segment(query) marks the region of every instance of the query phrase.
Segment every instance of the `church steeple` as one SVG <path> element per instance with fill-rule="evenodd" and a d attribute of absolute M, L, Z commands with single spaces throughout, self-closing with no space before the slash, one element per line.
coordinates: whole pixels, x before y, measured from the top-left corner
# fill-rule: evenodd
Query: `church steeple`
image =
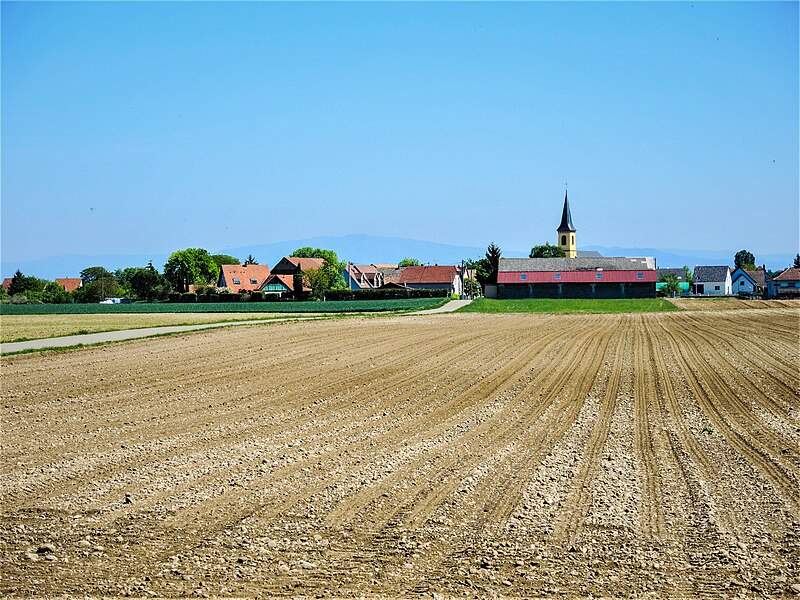
<path fill-rule="evenodd" d="M 566 257 L 574 259 L 577 255 L 577 250 L 575 240 L 575 234 L 576 230 L 572 222 L 571 214 L 567 192 L 565 189 L 565 196 L 561 222 L 557 230 L 558 234 L 558 246 L 564 250 Z"/>

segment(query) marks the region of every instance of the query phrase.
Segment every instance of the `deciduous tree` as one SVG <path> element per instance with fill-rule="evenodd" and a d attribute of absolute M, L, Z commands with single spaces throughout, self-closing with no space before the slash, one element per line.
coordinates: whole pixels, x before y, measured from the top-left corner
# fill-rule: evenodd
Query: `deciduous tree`
<path fill-rule="evenodd" d="M 753 254 L 748 251 L 743 249 L 736 253 L 734 260 L 735 267 L 739 268 L 748 269 L 755 269 L 755 258 Z"/>
<path fill-rule="evenodd" d="M 319 280 L 318 286 L 322 291 L 321 298 L 326 290 L 341 289 L 346 289 L 346 284 L 342 273 L 346 267 L 345 263 L 339 261 L 335 251 L 324 249 L 308 247 L 303 247 L 294 251 L 290 257 L 303 258 L 320 258 L 324 260 L 323 266 L 319 268 L 320 273 L 312 275 L 315 279 Z"/>
<path fill-rule="evenodd" d="M 236 265 L 240 264 L 239 259 L 230 255 L 220 254 L 211 255 L 212 260 L 220 267 L 223 265 Z"/>
<path fill-rule="evenodd" d="M 421 266 L 422 263 L 417 259 L 414 258 L 404 257 L 398 264 L 399 267 L 416 266 Z"/>
<path fill-rule="evenodd" d="M 548 242 L 543 245 L 538 245 L 533 247 L 529 255 L 530 258 L 546 258 L 565 257 L 566 255 L 563 249 L 558 246 L 552 245 Z"/>
<path fill-rule="evenodd" d="M 207 250 L 199 248 L 189 248 L 172 253 L 164 267 L 164 276 L 176 291 L 187 292 L 190 284 L 215 284 L 218 278 L 220 269 Z"/>

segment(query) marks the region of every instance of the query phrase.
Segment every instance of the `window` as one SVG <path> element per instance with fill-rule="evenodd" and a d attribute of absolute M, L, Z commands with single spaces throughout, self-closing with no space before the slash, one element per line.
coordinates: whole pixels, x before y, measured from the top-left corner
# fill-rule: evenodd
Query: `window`
<path fill-rule="evenodd" d="M 602 279 L 603 274 L 601 273 L 596 273 L 596 279 L 600 280 L 601 279 Z"/>
<path fill-rule="evenodd" d="M 522 280 L 526 280 L 527 278 L 527 274 L 523 273 L 520 274 L 520 279 Z"/>
<path fill-rule="evenodd" d="M 721 290 L 720 289 L 720 286 L 716 285 L 714 289 L 717 291 Z"/>
<path fill-rule="evenodd" d="M 567 245 L 567 237 L 566 235 L 562 235 L 561 238 L 561 245 L 563 246 Z"/>
<path fill-rule="evenodd" d="M 744 286 L 745 285 L 745 281 L 744 280 L 740 280 L 740 286 Z"/>
<path fill-rule="evenodd" d="M 574 245 L 575 243 L 575 239 L 573 234 L 571 237 L 571 244 Z"/>
<path fill-rule="evenodd" d="M 257 285 L 258 283 L 258 279 L 256 278 L 250 278 L 250 283 L 254 285 Z"/>
<path fill-rule="evenodd" d="M 241 282 L 242 281 L 238 278 L 233 278 L 233 282 L 235 285 L 239 285 Z"/>
<path fill-rule="evenodd" d="M 636 276 L 637 279 L 643 279 L 644 277 L 643 273 L 637 273 Z"/>
<path fill-rule="evenodd" d="M 555 275 L 555 279 L 560 280 L 561 278 L 561 273 L 556 273 Z"/>

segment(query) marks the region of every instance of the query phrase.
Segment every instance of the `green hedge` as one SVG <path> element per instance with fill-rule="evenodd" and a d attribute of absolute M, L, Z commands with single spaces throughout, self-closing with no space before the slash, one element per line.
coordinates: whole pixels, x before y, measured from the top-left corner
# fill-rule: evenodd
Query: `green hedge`
<path fill-rule="evenodd" d="M 181 303 L 177 302 L 159 303 L 107 304 L 43 304 L 39 305 L 17 304 L 0 304 L 0 315 L 84 314 L 176 313 L 235 313 L 264 312 L 307 313 L 373 312 L 423 309 L 435 306 L 442 302 L 443 298 L 408 298 L 395 300 L 336 301 L 316 302 L 312 301 L 300 302 L 208 302 Z"/>
<path fill-rule="evenodd" d="M 393 299 L 424 298 L 444 298 L 449 296 L 448 289 L 422 289 L 400 288 L 385 288 L 382 289 L 340 290 L 333 290 L 326 293 L 326 299 L 334 301 L 386 300 Z"/>

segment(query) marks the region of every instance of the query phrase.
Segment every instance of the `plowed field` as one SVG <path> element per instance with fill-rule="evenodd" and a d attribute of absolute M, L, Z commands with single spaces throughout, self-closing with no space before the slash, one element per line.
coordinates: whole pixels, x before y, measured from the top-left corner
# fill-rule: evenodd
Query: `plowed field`
<path fill-rule="evenodd" d="M 12 595 L 248 596 L 252 595 L 523 596 L 655 595 L 673 597 L 792 594 L 800 579 L 800 312 L 794 307 L 757 310 L 615 315 L 444 315 L 311 322 L 207 332 L 68 352 L 2 358 L 1 594 Z"/>

